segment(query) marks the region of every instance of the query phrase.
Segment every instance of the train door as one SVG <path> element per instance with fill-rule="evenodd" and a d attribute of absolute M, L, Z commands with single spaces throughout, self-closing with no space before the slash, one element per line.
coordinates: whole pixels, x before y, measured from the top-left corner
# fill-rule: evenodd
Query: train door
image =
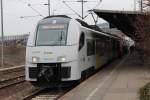
<path fill-rule="evenodd" d="M 81 33 L 79 40 L 79 48 L 78 52 L 79 60 L 79 66 L 81 69 L 82 72 L 87 66 L 86 65 L 86 51 L 85 38 L 85 33 Z"/>
<path fill-rule="evenodd" d="M 86 39 L 87 45 L 87 60 L 86 60 L 89 68 L 94 68 L 95 66 L 95 40 L 93 39 Z"/>
<path fill-rule="evenodd" d="M 101 67 L 103 65 L 107 63 L 108 59 L 108 49 L 107 51 L 109 44 L 107 42 L 108 38 L 104 36 L 100 36 L 96 41 L 96 67 L 97 69 Z"/>
<path fill-rule="evenodd" d="M 95 53 L 96 59 L 96 67 L 95 65 L 96 69 L 99 69 L 101 65 L 100 52 L 100 44 L 101 46 L 100 41 L 98 38 L 95 43 L 96 43 L 95 46 L 96 46 L 95 49 L 96 55 Z"/>

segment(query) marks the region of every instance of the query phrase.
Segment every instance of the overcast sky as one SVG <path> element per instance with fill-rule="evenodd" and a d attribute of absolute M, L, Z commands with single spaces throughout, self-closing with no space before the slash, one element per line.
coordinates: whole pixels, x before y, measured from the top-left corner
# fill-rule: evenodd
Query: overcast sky
<path fill-rule="evenodd" d="M 8 35 L 17 34 L 21 34 L 26 33 L 33 32 L 33 30 L 38 21 L 43 17 L 37 15 L 40 15 L 36 12 L 37 10 L 42 16 L 47 16 L 48 14 L 47 6 L 43 5 L 47 3 L 47 0 L 3 0 L 4 6 L 4 33 Z M 89 2 L 84 4 L 84 15 L 88 14 L 87 10 L 94 8 L 100 9 L 119 10 L 134 10 L 134 0 L 102 0 L 102 3 L 98 4 L 100 0 L 87 0 L 90 1 L 96 1 L 94 2 Z M 75 14 L 62 3 L 63 0 L 51 0 L 51 14 L 69 14 L 69 16 L 76 18 L 79 16 L 73 15 L 70 14 Z M 67 2 L 68 5 L 72 7 L 72 9 L 73 9 L 80 14 L 81 14 L 81 4 L 76 2 Z M 90 25 L 93 22 L 91 16 L 90 16 L 85 19 L 85 21 L 89 22 Z M 21 16 L 37 16 L 35 17 L 29 17 L 21 18 Z M 30 4 L 32 5 L 32 8 L 34 8 L 36 11 L 27 6 Z M 138 4 L 136 8 L 138 9 Z M 98 21 L 101 22 L 103 21 Z M 69 1 L 71 0 L 67 0 Z M 97 5 L 99 6 L 96 6 Z"/>

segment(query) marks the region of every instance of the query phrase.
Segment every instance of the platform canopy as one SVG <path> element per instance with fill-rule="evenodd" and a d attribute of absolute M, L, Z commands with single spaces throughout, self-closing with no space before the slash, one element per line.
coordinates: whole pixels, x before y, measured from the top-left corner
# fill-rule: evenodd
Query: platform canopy
<path fill-rule="evenodd" d="M 135 24 L 137 20 L 137 16 L 138 18 L 140 17 L 142 18 L 147 14 L 145 13 L 130 11 L 120 11 L 108 10 L 104 10 L 94 9 L 93 12 L 97 14 L 100 18 L 102 18 L 110 23 L 110 25 L 113 25 L 114 26 L 123 32 L 127 35 L 131 37 L 133 37 L 134 32 L 135 33 L 138 26 L 136 26 L 137 24 L 135 26 Z"/>

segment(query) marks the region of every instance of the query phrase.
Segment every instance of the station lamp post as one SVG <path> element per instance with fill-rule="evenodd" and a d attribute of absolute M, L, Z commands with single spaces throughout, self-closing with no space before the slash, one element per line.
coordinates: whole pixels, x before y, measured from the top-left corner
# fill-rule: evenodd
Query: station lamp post
<path fill-rule="evenodd" d="M 0 4 L 1 2 L 1 49 L 2 47 L 1 52 L 1 65 L 3 68 L 4 62 L 4 33 L 3 20 L 3 0 L 1 0 Z"/>

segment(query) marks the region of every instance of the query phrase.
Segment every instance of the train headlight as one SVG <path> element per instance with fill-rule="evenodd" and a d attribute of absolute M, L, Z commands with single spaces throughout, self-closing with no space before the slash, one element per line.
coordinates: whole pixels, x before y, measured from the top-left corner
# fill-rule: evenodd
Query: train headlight
<path fill-rule="evenodd" d="M 59 56 L 57 59 L 57 61 L 64 62 L 66 61 L 66 57 L 64 56 Z"/>
<path fill-rule="evenodd" d="M 32 57 L 32 63 L 38 63 L 39 59 L 38 57 Z"/>

